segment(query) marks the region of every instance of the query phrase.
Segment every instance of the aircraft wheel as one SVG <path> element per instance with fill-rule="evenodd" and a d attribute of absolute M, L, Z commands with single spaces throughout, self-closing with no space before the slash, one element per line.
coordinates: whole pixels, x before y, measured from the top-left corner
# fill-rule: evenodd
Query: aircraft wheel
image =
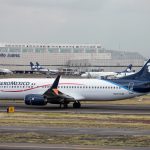
<path fill-rule="evenodd" d="M 66 103 L 64 103 L 64 108 L 68 108 L 68 104 Z"/>
<path fill-rule="evenodd" d="M 73 108 L 80 108 L 81 106 L 80 102 L 78 101 L 73 103 Z"/>

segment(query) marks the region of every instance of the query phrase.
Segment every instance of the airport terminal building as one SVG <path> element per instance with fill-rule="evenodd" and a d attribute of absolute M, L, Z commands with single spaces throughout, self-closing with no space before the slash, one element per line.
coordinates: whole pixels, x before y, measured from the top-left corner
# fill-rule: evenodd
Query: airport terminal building
<path fill-rule="evenodd" d="M 29 64 L 31 60 L 33 63 L 38 62 L 43 66 L 45 66 L 52 69 L 64 68 L 69 67 L 80 69 L 82 68 L 82 70 L 86 71 L 90 69 L 104 69 L 105 71 L 110 70 L 119 70 L 122 66 L 126 66 L 130 64 L 133 64 L 133 66 L 142 66 L 145 60 L 145 58 L 140 54 L 136 52 L 119 51 L 113 50 L 107 50 L 103 48 L 102 48 L 100 44 L 29 44 L 1 43 L 0 46 L 0 62 L 1 68 L 7 68 L 13 70 L 21 70 L 26 69 L 24 70 L 30 69 L 30 68 Z"/>

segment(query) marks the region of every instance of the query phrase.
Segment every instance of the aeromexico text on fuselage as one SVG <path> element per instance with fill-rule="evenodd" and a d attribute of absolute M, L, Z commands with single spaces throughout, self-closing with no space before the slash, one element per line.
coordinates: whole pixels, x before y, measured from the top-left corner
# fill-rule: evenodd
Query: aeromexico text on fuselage
<path fill-rule="evenodd" d="M 8 86 L 12 86 L 16 85 L 17 86 L 21 85 L 28 86 L 35 85 L 35 83 L 31 82 L 21 82 L 15 81 L 5 82 L 7 81 L 1 82 L 0 80 L 0 85 L 3 85 L 6 86 L 4 85 Z"/>

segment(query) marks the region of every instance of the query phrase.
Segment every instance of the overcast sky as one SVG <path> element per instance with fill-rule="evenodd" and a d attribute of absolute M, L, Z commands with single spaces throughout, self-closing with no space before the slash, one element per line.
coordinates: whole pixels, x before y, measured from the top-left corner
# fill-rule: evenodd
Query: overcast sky
<path fill-rule="evenodd" d="M 100 43 L 104 48 L 122 50 L 132 51 L 136 51 L 142 54 L 148 58 L 150 57 L 150 0 L 0 0 L 0 42 L 30 43 L 76 43 L 80 44 L 85 43 Z"/>

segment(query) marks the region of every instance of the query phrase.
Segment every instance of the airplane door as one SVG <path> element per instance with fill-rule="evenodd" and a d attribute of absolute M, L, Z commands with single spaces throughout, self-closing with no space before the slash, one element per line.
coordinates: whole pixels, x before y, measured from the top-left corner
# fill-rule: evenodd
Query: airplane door
<path fill-rule="evenodd" d="M 132 90 L 133 91 L 134 82 L 130 82 L 128 86 L 129 92 L 129 94 L 133 94 Z"/>

